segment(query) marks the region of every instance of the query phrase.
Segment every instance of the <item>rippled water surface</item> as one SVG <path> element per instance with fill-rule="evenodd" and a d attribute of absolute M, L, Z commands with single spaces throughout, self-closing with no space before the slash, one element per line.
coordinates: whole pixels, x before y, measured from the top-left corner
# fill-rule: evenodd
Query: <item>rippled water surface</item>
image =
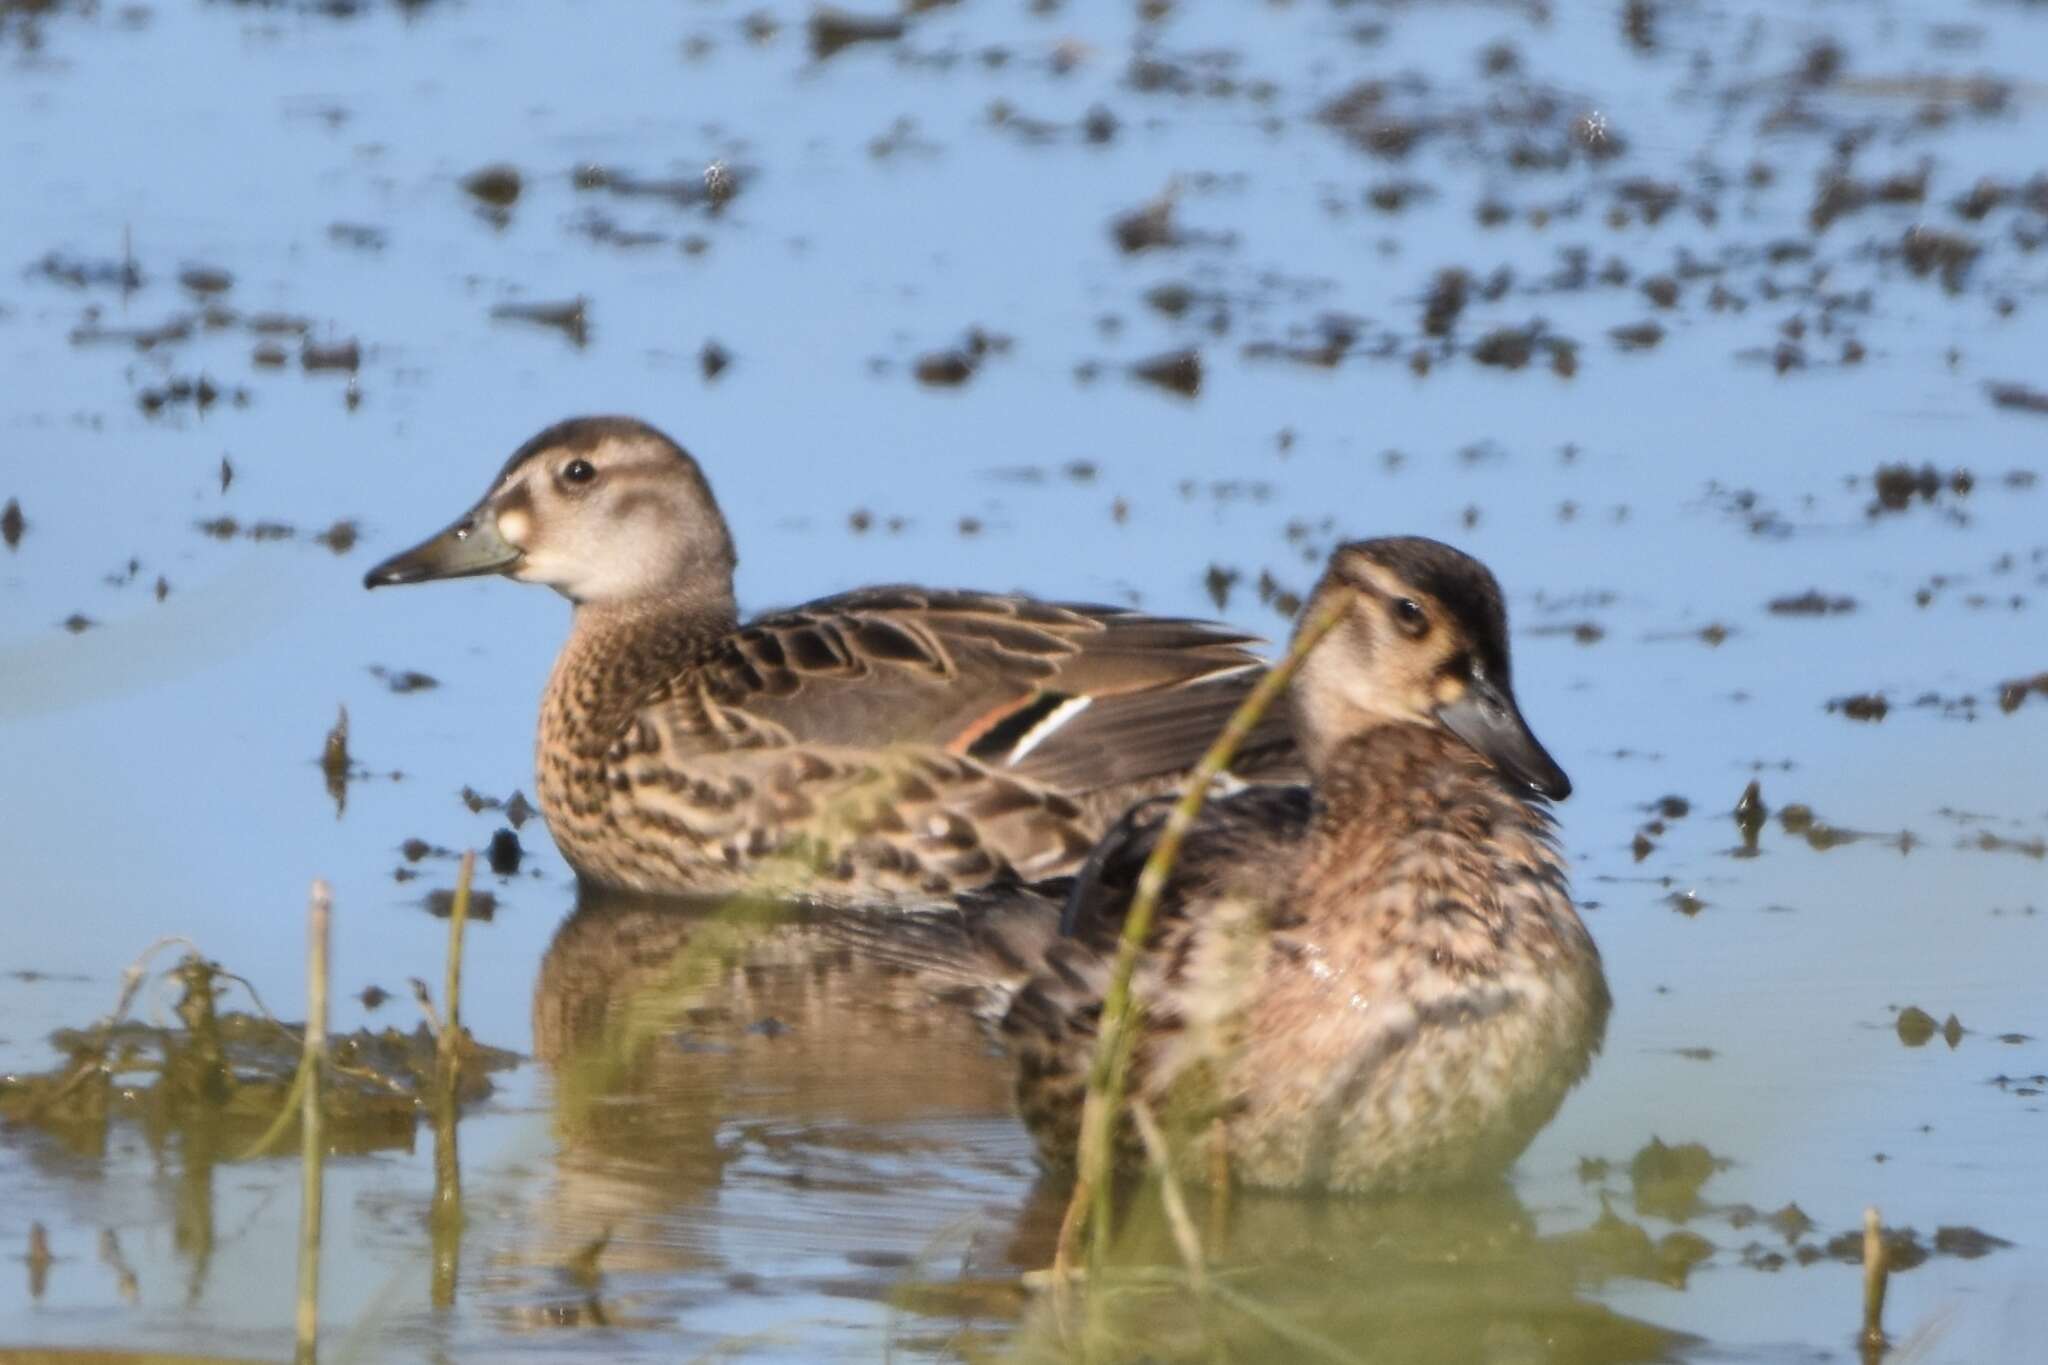
<path fill-rule="evenodd" d="M 1576 783 L 1563 832 L 1618 1001 L 1603 1058 L 1502 1189 L 1413 1209 L 1276 1199 L 1205 1211 L 1226 1296 L 1199 1303 L 1145 1276 L 1176 1261 L 1161 1219 L 1141 1195 L 1110 1327 L 1120 1353 L 1383 1358 L 1812 1360 L 1853 1356 L 1860 1272 L 1826 1248 L 1874 1203 L 1933 1254 L 1893 1280 L 1887 1323 L 1924 1360 L 2030 1359 L 2039 1345 L 2048 1232 L 2042 1116 L 2048 754 L 2048 489 L 2048 8 L 2027 4 L 935 3 L 863 42 L 799 4 L 0 4 L 0 712 L 0 1066 L 49 1066 L 48 1033 L 106 1012 L 128 962 L 162 935 L 182 934 L 297 1016 L 308 879 L 334 883 L 339 1029 L 415 1023 L 407 978 L 439 979 L 447 928 L 423 908 L 530 784 L 534 703 L 567 619 L 561 601 L 496 580 L 365 595 L 362 570 L 465 509 L 515 444 L 564 414 L 627 410 L 667 427 L 701 458 L 737 535 L 748 610 L 886 580 L 1007 588 L 1223 617 L 1272 635 L 1336 538 L 1405 531 L 1452 539 L 1489 561 L 1510 591 L 1521 701 Z M 1036 1172 L 1003 1069 L 970 1026 L 794 925 L 585 904 L 537 820 L 469 943 L 465 1022 L 533 1058 L 460 1127 L 468 1226 L 444 1308 L 426 1235 L 433 1135 L 329 1168 L 328 1352 L 366 1359 L 1038 1357 L 1060 1339 L 1019 1275 L 1047 1262 L 1064 1190 Z M 289 1347 L 297 1165 L 223 1160 L 133 1124 L 96 1153 L 26 1128 L 0 1132 L 0 1248 L 25 1249 L 39 1223 L 55 1260 L 0 1277 L 0 1343 L 274 1356 Z M 357 771 L 336 800 L 317 760 L 341 706 Z M 1749 848 L 1729 811 L 1753 779 L 1771 813 Z"/>

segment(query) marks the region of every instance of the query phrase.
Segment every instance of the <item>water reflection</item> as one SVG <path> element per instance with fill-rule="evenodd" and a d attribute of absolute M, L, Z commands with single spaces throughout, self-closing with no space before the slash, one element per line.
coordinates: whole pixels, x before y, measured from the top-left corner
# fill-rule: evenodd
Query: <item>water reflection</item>
<path fill-rule="evenodd" d="M 558 1149 L 548 1188 L 534 1193 L 504 1287 L 516 1290 L 511 1314 L 522 1321 L 660 1321 L 733 1294 L 779 1296 L 789 1312 L 810 1299 L 878 1298 L 902 1267 L 917 1261 L 946 1228 L 965 1227 L 1030 1183 L 1029 1147 L 1008 1120 L 1008 1075 L 968 1019 L 932 1009 L 906 976 L 856 959 L 813 918 L 767 905 L 692 906 L 586 890 L 547 948 L 534 994 L 534 1049 L 554 1088 L 551 1122 Z"/>
<path fill-rule="evenodd" d="M 1614 1277 L 1656 1278 L 1657 1257 L 1646 1234 L 1608 1213 L 1583 1231 L 1545 1235 L 1511 1190 L 1504 1186 L 1390 1201 L 1239 1196 L 1223 1215 L 1195 1204 L 1206 1228 L 1207 1291 L 1193 1290 L 1177 1267 L 1176 1245 L 1156 1196 L 1142 1197 L 1126 1217 L 1114 1269 L 1096 1301 L 1063 1320 L 1051 1295 L 1031 1307 L 1019 1336 L 1019 1356 L 1026 1360 L 1065 1358 L 1079 1345 L 1104 1358 L 1192 1359 L 1263 1358 L 1395 1361 L 1489 1360 L 1603 1362 L 1670 1359 L 1691 1342 L 1686 1336 L 1631 1318 L 1596 1302 L 1589 1292 Z M 1048 1242 L 1016 1248 L 1027 1258 L 1050 1254 Z"/>
<path fill-rule="evenodd" d="M 536 1054 L 553 1081 L 556 1154 L 550 1180 L 523 1202 L 515 1253 L 494 1258 L 485 1293 L 502 1328 L 593 1325 L 718 1336 L 731 1313 L 798 1332 L 810 1316 L 841 1318 L 850 1299 L 877 1307 L 873 1331 L 895 1349 L 945 1351 L 1020 1328 L 1024 1358 L 1058 1355 L 1084 1344 L 1114 1356 L 1139 1345 L 1160 1360 L 1212 1354 L 1219 1342 L 1253 1353 L 1286 1348 L 1343 1359 L 1369 1341 L 1374 1359 L 1443 1359 L 1507 1353 L 1526 1360 L 1625 1361 L 1668 1357 L 1685 1339 L 1603 1308 L 1586 1291 L 1620 1275 L 1682 1286 L 1693 1257 L 1604 1211 L 1576 1231 L 1545 1235 L 1507 1186 L 1396 1202 L 1262 1196 L 1195 1197 L 1209 1277 L 1202 1293 L 1189 1289 L 1156 1189 L 1130 1188 L 1111 1279 L 1084 1323 L 1064 1322 L 1025 1285 L 1051 1259 L 1067 1182 L 1037 1171 L 1010 1102 L 1011 1071 L 963 1012 L 933 1005 L 909 974 L 851 954 L 818 916 L 760 905 L 693 906 L 587 891 L 552 939 L 533 1000 Z"/>

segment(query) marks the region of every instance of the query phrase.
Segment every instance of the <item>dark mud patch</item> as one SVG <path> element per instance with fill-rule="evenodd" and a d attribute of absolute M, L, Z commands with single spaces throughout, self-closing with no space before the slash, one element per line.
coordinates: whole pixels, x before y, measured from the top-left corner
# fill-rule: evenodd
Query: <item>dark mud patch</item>
<path fill-rule="evenodd" d="M 329 225 L 327 232 L 329 241 L 340 247 L 368 253 L 380 252 L 390 243 L 388 230 L 376 226 L 350 222 L 336 222 Z"/>
<path fill-rule="evenodd" d="M 1766 610 L 1775 615 L 1812 617 L 1850 614 L 1856 610 L 1858 604 L 1853 597 L 1837 594 L 1827 594 L 1815 588 L 1802 593 L 1774 598 L 1767 603 Z"/>
<path fill-rule="evenodd" d="M 821 4 L 811 14 L 807 29 L 810 52 L 816 60 L 824 61 L 851 47 L 863 44 L 891 43 L 905 36 L 909 26 L 904 19 L 895 15 L 859 13 Z"/>
<path fill-rule="evenodd" d="M 1198 350 L 1186 349 L 1158 355 L 1132 364 L 1128 371 L 1131 377 L 1144 384 L 1164 390 L 1183 398 L 1192 399 L 1199 396 L 1203 384 L 1204 370 L 1202 355 Z"/>
<path fill-rule="evenodd" d="M 1882 694 L 1873 692 L 1848 695 L 1829 700 L 1824 707 L 1830 714 L 1839 714 L 1850 720 L 1868 722 L 1882 721 L 1892 708 Z"/>
<path fill-rule="evenodd" d="M 1533 637 L 1566 637 L 1581 645 L 1593 645 L 1606 638 L 1607 629 L 1596 622 L 1588 620 L 1575 622 L 1553 623 L 1528 628 L 1524 633 Z"/>
<path fill-rule="evenodd" d="M 1999 684 L 1997 688 L 1998 707 L 2001 712 L 2009 714 L 2019 709 L 2031 695 L 2048 699 L 2048 670 L 2028 678 L 2012 679 Z"/>
<path fill-rule="evenodd" d="M 480 204 L 495 210 L 507 210 L 517 202 L 524 188 L 524 180 L 519 170 L 511 164 L 496 163 L 481 168 L 465 176 L 461 182 L 462 189 Z"/>
<path fill-rule="evenodd" d="M 355 374 L 361 367 L 363 351 L 359 342 L 352 338 L 330 341 L 317 341 L 309 337 L 302 342 L 300 353 L 301 369 L 308 373 L 336 372 Z"/>
<path fill-rule="evenodd" d="M 208 376 L 202 374 L 194 377 L 175 377 L 158 385 L 146 387 L 137 392 L 136 403 L 144 415 L 154 418 L 187 406 L 200 414 L 214 406 L 223 396 L 223 390 Z M 246 406 L 252 399 L 247 389 L 237 386 L 224 394 L 236 407 Z"/>
<path fill-rule="evenodd" d="M 1010 337 L 977 327 L 970 327 L 958 343 L 917 356 L 911 367 L 912 375 L 920 385 L 932 388 L 953 388 L 966 384 L 992 358 L 1007 354 L 1013 344 Z"/>
<path fill-rule="evenodd" d="M 435 677 L 413 670 L 391 670 L 379 665 L 372 665 L 368 670 L 371 675 L 381 681 L 393 694 L 406 695 L 438 688 L 441 684 Z"/>
<path fill-rule="evenodd" d="M 1226 249 L 1236 246 L 1237 236 L 1231 232 L 1190 229 L 1180 222 L 1179 208 L 1183 195 L 1183 185 L 1176 181 L 1146 203 L 1113 216 L 1108 226 L 1109 236 L 1120 253 L 1129 255 L 1191 247 Z"/>
<path fill-rule="evenodd" d="M 1869 483 L 1875 495 L 1866 512 L 1872 517 L 1905 512 L 1916 504 L 1931 505 L 1950 497 L 1965 497 L 1975 489 L 1976 478 L 1969 470 L 1958 468 L 1945 473 L 1930 465 L 1915 466 L 1901 463 L 1878 466 Z"/>
<path fill-rule="evenodd" d="M 1994 406 L 2005 409 L 2041 415 L 2048 415 L 2048 392 L 2017 383 L 1990 382 L 1986 386 L 1987 395 Z"/>
<path fill-rule="evenodd" d="M 586 300 L 580 296 L 574 299 L 550 302 L 517 302 L 494 305 L 489 312 L 492 319 L 549 328 L 561 332 L 578 350 L 588 345 L 591 334 Z"/>
<path fill-rule="evenodd" d="M 480 890 L 471 890 L 467 915 L 472 921 L 491 922 L 495 917 L 501 903 L 493 892 Z M 452 915 L 456 893 L 452 888 L 431 890 L 420 904 L 433 918 L 446 919 Z"/>
<path fill-rule="evenodd" d="M 698 362 L 701 375 L 707 383 L 717 380 L 733 363 L 735 357 L 727 348 L 715 340 L 707 340 L 698 352 Z"/>
<path fill-rule="evenodd" d="M 1662 325 L 1654 321 L 1647 320 L 1639 323 L 1621 325 L 1610 328 L 1608 334 L 1619 350 L 1627 352 L 1636 351 L 1646 351 L 1655 347 L 1664 339 L 1665 331 Z"/>
<path fill-rule="evenodd" d="M 260 520 L 245 524 L 233 516 L 223 515 L 194 522 L 194 528 L 207 537 L 224 542 L 239 539 L 260 543 L 273 543 L 297 540 L 302 532 L 295 525 L 277 520 Z M 346 518 L 306 538 L 309 543 L 320 545 L 338 556 L 354 549 L 359 537 L 359 523 Z"/>
<path fill-rule="evenodd" d="M 119 259 L 77 257 L 50 252 L 32 264 L 27 271 L 28 276 L 79 290 L 110 288 L 127 295 L 141 290 L 148 281 L 138 262 L 127 252 Z"/>
<path fill-rule="evenodd" d="M 502 878 L 517 875 L 526 852 L 512 829 L 500 828 L 493 835 L 486 849 L 486 860 L 491 871 Z"/>

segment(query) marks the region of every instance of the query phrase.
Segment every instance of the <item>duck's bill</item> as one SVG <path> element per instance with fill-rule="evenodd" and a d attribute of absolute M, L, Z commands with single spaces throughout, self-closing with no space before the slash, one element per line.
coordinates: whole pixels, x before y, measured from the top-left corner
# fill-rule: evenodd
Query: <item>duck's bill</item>
<path fill-rule="evenodd" d="M 435 536 L 374 566 L 364 577 L 365 587 L 372 588 L 503 572 L 516 564 L 522 553 L 499 534 L 492 516 L 478 509 Z"/>
<path fill-rule="evenodd" d="M 1555 801 L 1566 799 L 1571 791 L 1571 781 L 1532 733 L 1510 695 L 1491 683 L 1474 682 L 1464 699 L 1438 709 L 1437 718 L 1447 729 L 1502 771 L 1505 775 L 1537 795 Z"/>

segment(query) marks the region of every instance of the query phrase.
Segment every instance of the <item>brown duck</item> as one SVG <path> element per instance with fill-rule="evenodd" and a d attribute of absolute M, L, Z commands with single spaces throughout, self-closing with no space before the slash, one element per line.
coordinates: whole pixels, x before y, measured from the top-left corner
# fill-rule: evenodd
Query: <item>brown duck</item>
<path fill-rule="evenodd" d="M 1167 885 L 1136 982 L 1144 1012 L 1131 1089 L 1180 1135 L 1175 1160 L 1196 1180 L 1221 1171 L 1251 1186 L 1390 1193 L 1499 1174 L 1514 1160 L 1586 1070 L 1602 1039 L 1610 1001 L 1597 949 L 1575 911 L 1545 803 L 1569 794 L 1569 781 L 1524 723 L 1511 690 L 1504 607 L 1494 577 L 1476 560 L 1432 540 L 1405 538 L 1356 542 L 1337 549 L 1303 619 L 1337 595 L 1350 603 L 1337 627 L 1310 651 L 1291 689 L 1292 708 L 1312 787 L 1255 786 L 1208 803 Z M 1017 1060 L 1019 1108 L 1050 1163 L 1070 1162 L 1115 940 L 1163 818 L 1163 801 L 1140 804 L 1106 838 L 1078 877 L 1051 886 L 982 892 L 945 917 L 850 931 L 883 955 L 920 965 L 976 1005 Z"/>
<path fill-rule="evenodd" d="M 1002 876 L 1035 879 L 1070 871 L 1133 798 L 1169 787 L 1199 756 L 1261 669 L 1249 637 L 1203 622 L 989 593 L 889 587 L 856 591 L 740 623 L 734 602 L 734 542 L 698 463 L 659 430 L 629 417 L 587 417 L 552 425 L 515 451 L 481 502 L 445 531 L 369 571 L 368 587 L 494 573 L 555 588 L 575 604 L 571 631 L 543 695 L 537 749 L 539 805 L 563 854 L 585 880 L 613 888 L 672 895 L 761 894 L 842 905 L 934 903 Z M 1290 761 L 1285 724 L 1266 727 L 1250 763 Z"/>

